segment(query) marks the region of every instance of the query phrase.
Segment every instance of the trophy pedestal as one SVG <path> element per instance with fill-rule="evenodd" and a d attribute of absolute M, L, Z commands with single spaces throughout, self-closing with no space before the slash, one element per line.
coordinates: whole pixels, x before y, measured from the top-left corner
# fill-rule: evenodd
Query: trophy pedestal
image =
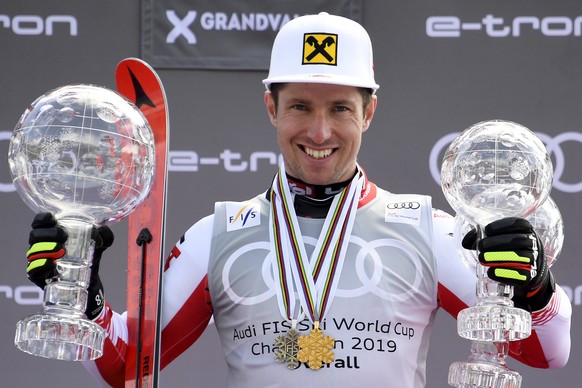
<path fill-rule="evenodd" d="M 102 355 L 106 331 L 94 322 L 88 320 L 84 312 L 87 306 L 88 290 L 92 260 L 94 249 L 94 243 L 91 238 L 92 225 L 79 219 L 63 219 L 60 224 L 66 228 L 69 237 L 66 243 L 67 254 L 56 262 L 57 275 L 44 287 L 44 297 L 43 310 L 37 314 L 26 317 L 17 323 L 15 338 L 15 344 L 20 350 L 33 355 L 53 359 L 57 359 L 69 361 L 83 361 L 96 359 Z"/>
<path fill-rule="evenodd" d="M 23 318 L 17 323 L 15 343 L 20 350 L 33 355 L 53 359 L 72 361 L 83 361 L 96 359 L 101 356 L 106 333 L 104 329 L 97 324 L 86 319 L 53 314 L 40 313 Z"/>
<path fill-rule="evenodd" d="M 513 305 L 513 287 L 495 281 L 488 278 L 485 266 L 477 264 L 476 269 L 477 280 L 476 289 L 477 301 L 476 305 L 461 310 L 457 317 L 457 332 L 463 338 L 475 341 L 505 342 L 525 339 L 531 335 L 531 317 L 530 313 Z"/>
<path fill-rule="evenodd" d="M 505 366 L 482 361 L 480 362 L 455 362 L 450 366 L 448 380 L 449 385 L 460 388 L 473 388 L 477 387 L 498 388 L 519 388 L 521 385 L 521 374 L 511 370 Z"/>
<path fill-rule="evenodd" d="M 513 288 L 494 281 L 486 277 L 485 266 L 477 265 L 477 304 L 460 311 L 457 317 L 457 332 L 463 338 L 471 340 L 471 355 L 466 362 L 455 362 L 450 366 L 448 381 L 451 386 L 461 388 L 520 388 L 522 379 L 520 374 L 507 368 L 505 359 L 508 353 L 510 342 L 524 339 L 531 335 L 531 316 L 527 311 L 514 307 L 511 298 L 513 294 Z"/>
<path fill-rule="evenodd" d="M 524 339 L 528 337 L 531 333 L 531 316 L 527 311 L 512 306 L 504 305 L 477 305 L 463 310 L 458 314 L 457 321 L 458 334 L 463 338 L 478 341 L 490 341 L 494 342 L 513 341 Z"/>
<path fill-rule="evenodd" d="M 471 341 L 471 354 L 466 362 L 455 362 L 450 366 L 448 378 L 449 385 L 460 388 L 473 388 L 477 387 L 488 388 L 520 388 L 522 379 L 520 374 L 508 368 L 505 359 L 509 346 L 508 342 L 497 343 L 484 341 Z"/>

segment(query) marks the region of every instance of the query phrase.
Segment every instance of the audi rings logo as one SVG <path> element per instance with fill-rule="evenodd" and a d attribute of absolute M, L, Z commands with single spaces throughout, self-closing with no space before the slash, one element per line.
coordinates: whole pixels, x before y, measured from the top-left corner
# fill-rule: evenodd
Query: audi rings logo
<path fill-rule="evenodd" d="M 406 242 L 390 238 L 367 241 L 359 237 L 352 235 L 350 239 L 350 248 L 354 250 L 354 275 L 359 283 L 347 288 L 343 288 L 341 282 L 337 287 L 335 296 L 342 298 L 353 298 L 372 293 L 385 300 L 395 302 L 404 302 L 422 290 L 423 269 L 422 260 L 413 246 Z M 275 261 L 271 251 L 269 242 L 265 241 L 248 244 L 233 252 L 226 261 L 222 273 L 222 281 L 225 291 L 232 301 L 244 305 L 255 305 L 263 302 L 275 296 L 280 283 L 274 281 L 272 265 Z M 254 259 L 262 258 L 260 280 L 262 277 L 262 285 L 253 289 L 264 289 L 254 295 L 250 294 L 246 286 L 239 294 L 237 285 L 231 281 L 241 275 L 235 267 L 245 261 L 244 254 L 251 254 Z M 387 266 L 391 272 L 407 267 L 415 269 L 413 271 L 405 270 L 392 278 L 407 282 L 407 287 L 397 286 L 391 287 L 386 281 L 385 272 Z M 404 257 L 411 266 L 400 265 L 396 266 L 384 265 L 383 261 L 398 260 L 401 264 Z M 317 239 L 304 235 L 304 242 L 315 247 Z M 388 255 L 381 254 L 380 250 L 388 248 L 400 253 Z"/>
<path fill-rule="evenodd" d="M 553 187 L 560 191 L 568 193 L 576 193 L 582 191 L 582 181 L 576 182 L 566 182 L 563 177 L 566 169 L 566 157 L 562 146 L 568 142 L 582 143 L 582 132 L 576 132 L 572 131 L 559 134 L 553 137 L 544 133 L 536 132 L 536 134 L 545 145 L 550 155 L 553 159 L 554 174 L 553 175 Z M 460 132 L 454 132 L 441 137 L 435 144 L 432 149 L 429 158 L 429 167 L 433 178 L 438 185 L 440 185 L 440 167 L 444 153 L 449 145 L 456 137 L 460 135 Z"/>
<path fill-rule="evenodd" d="M 410 209 L 416 209 L 420 208 L 420 203 L 416 202 L 400 202 L 396 203 L 389 203 L 387 204 L 387 208 L 391 210 Z"/>

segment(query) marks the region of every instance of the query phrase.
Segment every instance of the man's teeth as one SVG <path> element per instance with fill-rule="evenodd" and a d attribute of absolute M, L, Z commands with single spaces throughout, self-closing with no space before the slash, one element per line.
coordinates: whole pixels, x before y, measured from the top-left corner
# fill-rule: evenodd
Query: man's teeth
<path fill-rule="evenodd" d="M 332 149 L 320 150 L 316 150 L 306 147 L 305 148 L 305 152 L 310 156 L 317 159 L 321 159 L 327 157 L 332 154 Z"/>

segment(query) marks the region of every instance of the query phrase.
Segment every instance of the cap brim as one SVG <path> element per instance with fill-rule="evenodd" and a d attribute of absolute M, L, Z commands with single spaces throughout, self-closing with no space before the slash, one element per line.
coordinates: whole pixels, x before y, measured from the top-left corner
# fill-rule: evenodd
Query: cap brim
<path fill-rule="evenodd" d="M 379 85 L 373 82 L 367 83 L 363 83 L 361 79 L 356 80 L 351 77 L 347 77 L 334 74 L 312 74 L 308 75 L 304 74 L 298 75 L 288 75 L 284 77 L 275 77 L 267 78 L 262 81 L 269 91 L 269 85 L 273 83 L 314 83 L 331 84 L 367 88 L 372 89 L 374 93 L 379 87 Z"/>

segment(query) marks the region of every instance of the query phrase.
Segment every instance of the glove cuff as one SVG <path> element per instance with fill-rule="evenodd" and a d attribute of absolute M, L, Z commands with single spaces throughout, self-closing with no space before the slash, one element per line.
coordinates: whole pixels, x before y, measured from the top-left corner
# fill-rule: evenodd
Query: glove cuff
<path fill-rule="evenodd" d="M 94 278 L 92 275 L 92 279 L 88 288 L 88 293 L 87 306 L 85 312 L 86 315 L 89 320 L 93 320 L 98 317 L 102 310 L 105 304 L 104 293 L 102 284 L 100 279 L 97 274 Z"/>
<path fill-rule="evenodd" d="M 95 249 L 91 266 L 91 273 L 89 285 L 87 289 L 88 293 L 87 305 L 85 313 L 89 320 L 93 320 L 100 315 L 105 305 L 104 290 L 99 274 L 100 262 L 104 251 L 113 243 L 114 237 L 112 232 L 108 226 L 103 226 L 99 228 L 93 228 L 92 237 L 95 242 Z"/>
<path fill-rule="evenodd" d="M 555 281 L 552 272 L 548 269 L 548 274 L 546 282 L 537 290 L 535 294 L 529 297 L 521 295 L 513 297 L 514 306 L 525 310 L 531 313 L 532 312 L 541 310 L 547 306 L 551 299 L 555 291 Z"/>

